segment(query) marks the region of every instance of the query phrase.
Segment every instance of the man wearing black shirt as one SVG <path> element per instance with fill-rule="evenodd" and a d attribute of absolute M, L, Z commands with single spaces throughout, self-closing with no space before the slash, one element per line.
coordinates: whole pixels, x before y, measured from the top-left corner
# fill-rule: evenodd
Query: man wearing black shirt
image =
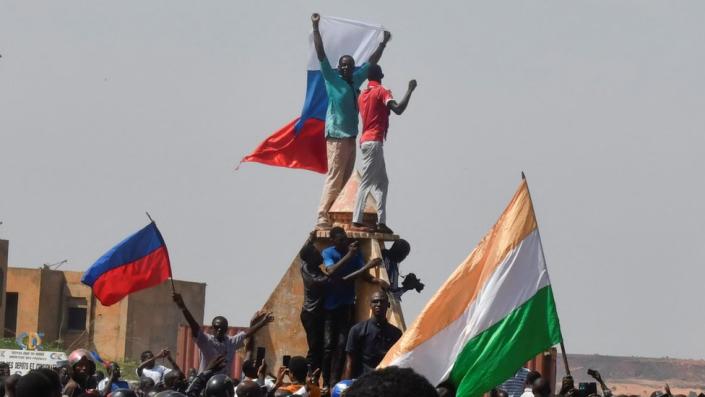
<path fill-rule="evenodd" d="M 373 314 L 372 318 L 354 325 L 349 332 L 346 349 L 347 354 L 343 379 L 353 379 L 374 370 L 384 357 L 388 351 L 402 335 L 402 331 L 387 322 L 386 313 L 390 305 L 386 293 L 379 291 L 372 295 L 370 304 Z"/>
<path fill-rule="evenodd" d="M 304 288 L 304 299 L 300 318 L 306 333 L 308 347 L 307 359 L 312 371 L 321 367 L 323 354 L 324 332 L 324 316 L 323 303 L 324 287 L 329 281 L 329 276 L 336 272 L 341 266 L 335 265 L 330 267 L 328 276 L 319 268 L 323 261 L 320 253 L 314 244 L 316 231 L 312 231 L 299 253 L 301 264 L 301 272 Z"/>

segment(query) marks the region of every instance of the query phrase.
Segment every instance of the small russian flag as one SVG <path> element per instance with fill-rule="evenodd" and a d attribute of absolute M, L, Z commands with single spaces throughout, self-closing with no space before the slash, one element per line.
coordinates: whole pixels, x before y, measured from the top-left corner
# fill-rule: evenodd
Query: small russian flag
<path fill-rule="evenodd" d="M 102 256 L 83 274 L 81 282 L 91 287 L 96 298 L 105 306 L 109 306 L 118 302 L 130 293 L 158 285 L 170 278 L 172 274 L 168 252 L 162 236 L 154 222 L 148 225 L 119 243 Z"/>

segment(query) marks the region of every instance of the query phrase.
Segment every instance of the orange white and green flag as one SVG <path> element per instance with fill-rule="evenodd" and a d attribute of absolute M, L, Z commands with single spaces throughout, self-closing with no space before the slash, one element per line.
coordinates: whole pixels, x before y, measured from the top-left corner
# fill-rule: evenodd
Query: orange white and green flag
<path fill-rule="evenodd" d="M 536 219 L 527 184 L 524 178 L 521 185 L 495 225 L 432 298 L 413 324 L 385 356 L 379 367 L 392 366 L 410 367 L 435 384 L 447 381 L 455 386 L 457 396 L 468 397 L 479 396 L 511 377 L 522 365 L 539 353 L 562 341 L 562 337 L 552 289 L 546 267 Z"/>

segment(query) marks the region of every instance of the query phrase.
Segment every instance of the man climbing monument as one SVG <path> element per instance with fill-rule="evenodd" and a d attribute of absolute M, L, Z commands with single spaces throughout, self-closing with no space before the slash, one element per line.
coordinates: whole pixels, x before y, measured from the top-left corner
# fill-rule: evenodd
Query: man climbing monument
<path fill-rule="evenodd" d="M 356 150 L 355 141 L 358 131 L 358 104 L 357 100 L 359 88 L 366 78 L 369 65 L 377 64 L 391 35 L 388 31 L 384 31 L 384 38 L 367 62 L 355 70 L 355 59 L 350 55 L 344 55 L 338 60 L 337 73 L 332 68 L 325 52 L 321 35 L 319 30 L 320 14 L 314 13 L 311 18 L 313 26 L 313 39 L 316 52 L 329 100 L 327 110 L 325 124 L 325 131 L 327 150 L 328 170 L 318 210 L 317 229 L 328 229 L 332 226 L 328 216 L 328 211 L 351 175 L 354 168 Z"/>

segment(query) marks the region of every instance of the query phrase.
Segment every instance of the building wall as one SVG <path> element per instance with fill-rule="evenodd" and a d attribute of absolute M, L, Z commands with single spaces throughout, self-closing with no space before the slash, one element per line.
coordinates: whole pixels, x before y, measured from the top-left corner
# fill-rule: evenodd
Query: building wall
<path fill-rule="evenodd" d="M 127 359 L 137 360 L 141 352 L 148 349 L 155 350 L 167 347 L 176 352 L 179 325 L 184 321 L 183 316 L 172 300 L 171 287 L 169 282 L 130 295 L 118 303 L 108 307 L 102 305 L 94 297 L 90 288 L 80 282 L 81 272 L 40 269 L 8 268 L 7 292 L 18 292 L 17 332 L 44 332 L 44 342 L 52 342 L 60 339 L 67 350 L 83 347 L 97 350 L 105 360 Z M 197 321 L 202 322 L 205 302 L 205 284 L 175 280 L 175 284 Z M 73 329 L 69 327 L 69 312 L 70 308 L 85 309 L 85 321 Z"/>
<path fill-rule="evenodd" d="M 9 257 L 9 240 L 0 240 L 0 275 L 2 276 L 0 282 L 0 326 L 5 324 L 4 320 L 4 316 L 6 304 L 5 299 L 5 295 L 7 283 L 8 255 Z M 0 331 L 0 337 L 2 334 Z"/>
<path fill-rule="evenodd" d="M 59 272 L 57 273 L 62 273 L 64 290 L 62 296 L 55 299 L 61 299 L 64 305 L 62 312 L 64 316 L 64 321 L 61 325 L 61 338 L 68 351 L 80 347 L 93 347 L 91 340 L 91 332 L 95 309 L 93 307 L 95 302 L 92 296 L 92 290 L 88 287 L 80 283 L 80 278 L 81 274 L 77 272 Z M 80 330 L 75 330 L 69 329 L 68 325 L 69 309 L 73 306 L 78 307 L 85 306 L 87 312 L 85 326 Z"/>
<path fill-rule="evenodd" d="M 17 327 L 14 331 L 16 335 L 25 332 L 34 332 L 41 331 L 39 328 L 39 315 L 40 295 L 41 275 L 38 269 L 9 268 L 7 275 L 7 285 L 6 292 L 13 292 L 18 293 Z"/>
<path fill-rule="evenodd" d="M 66 306 L 65 312 L 73 305 L 82 306 L 81 299 L 85 300 L 87 315 L 85 331 L 71 331 L 64 327 L 63 338 L 65 346 L 75 348 L 86 346 L 94 347 L 104 359 L 123 359 L 126 341 L 126 317 L 128 309 L 128 303 L 127 298 L 109 307 L 104 306 L 97 301 L 92 293 L 92 289 L 80 282 L 82 273 L 78 272 L 64 271 L 63 273 L 67 293 L 64 299 Z"/>
<path fill-rule="evenodd" d="M 38 323 L 37 330 L 44 333 L 44 340 L 49 341 L 54 341 L 60 338 L 60 326 L 65 319 L 64 308 L 64 277 L 62 272 L 41 269 L 43 270 L 39 270 L 40 278 L 38 318 Z"/>
<path fill-rule="evenodd" d="M 180 325 L 186 323 L 182 313 L 174 303 L 172 297 L 171 283 L 167 281 L 158 286 L 132 294 L 128 297 L 129 307 L 127 322 L 127 334 L 125 350 L 125 357 L 134 360 L 138 360 L 141 353 L 146 350 L 158 351 L 163 348 L 168 348 L 172 353 L 172 357 L 176 357 L 178 331 Z M 175 280 L 174 282 L 175 288 L 182 296 L 187 306 L 197 322 L 203 323 L 206 284 Z"/>

